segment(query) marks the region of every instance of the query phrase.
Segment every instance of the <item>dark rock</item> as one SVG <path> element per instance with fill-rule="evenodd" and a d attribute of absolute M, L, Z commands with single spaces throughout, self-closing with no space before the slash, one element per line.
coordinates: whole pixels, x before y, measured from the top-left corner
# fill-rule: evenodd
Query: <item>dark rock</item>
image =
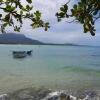
<path fill-rule="evenodd" d="M 61 93 L 60 95 L 60 99 L 62 100 L 66 100 L 67 95 L 65 93 Z M 68 100 L 69 100 L 69 99 L 68 98 Z"/>
<path fill-rule="evenodd" d="M 66 100 L 71 100 L 70 96 L 68 95 L 66 98 Z"/>
<path fill-rule="evenodd" d="M 0 100 L 8 100 L 8 98 L 9 98 L 7 94 L 3 94 L 1 95 L 0 96 Z"/>
<path fill-rule="evenodd" d="M 58 100 L 58 96 L 54 96 L 49 98 L 47 99 L 49 100 Z"/>

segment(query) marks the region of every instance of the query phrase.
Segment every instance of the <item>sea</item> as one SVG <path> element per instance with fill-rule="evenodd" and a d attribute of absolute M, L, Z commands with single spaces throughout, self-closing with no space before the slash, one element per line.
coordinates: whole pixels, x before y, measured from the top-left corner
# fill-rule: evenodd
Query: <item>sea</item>
<path fill-rule="evenodd" d="M 71 90 L 82 89 L 99 89 L 100 91 L 100 47 L 88 46 L 65 46 L 45 45 L 0 45 L 0 93 L 4 93 L 9 91 L 13 91 L 19 89 L 30 87 L 43 87 L 53 89 L 62 89 L 60 90 L 67 89 Z M 15 51 L 26 51 L 28 50 L 33 50 L 32 55 L 25 57 L 27 58 L 19 59 L 13 58 L 12 52 Z"/>

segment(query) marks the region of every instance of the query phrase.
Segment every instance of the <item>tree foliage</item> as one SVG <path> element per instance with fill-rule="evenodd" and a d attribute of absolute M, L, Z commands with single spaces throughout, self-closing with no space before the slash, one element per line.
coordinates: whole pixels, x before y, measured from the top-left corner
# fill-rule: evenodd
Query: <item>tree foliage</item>
<path fill-rule="evenodd" d="M 28 19 L 31 21 L 31 25 L 33 28 L 44 27 L 46 31 L 49 27 L 49 23 L 47 22 L 45 23 L 41 18 L 41 13 L 38 11 L 33 12 L 33 6 L 30 4 L 32 4 L 32 0 L 26 0 L 27 4 L 25 6 L 23 5 L 21 0 L 0 0 L 0 24 L 1 28 L 0 28 L 2 33 L 6 32 L 5 31 L 5 28 L 8 26 L 12 26 L 14 29 L 14 31 L 18 31 L 19 32 L 22 26 L 23 22 L 23 20 Z"/>
<path fill-rule="evenodd" d="M 60 21 L 64 18 L 68 18 L 73 17 L 76 19 L 72 20 L 78 22 L 83 25 L 84 34 L 85 33 L 90 32 L 93 37 L 95 34 L 96 29 L 95 28 L 95 21 L 99 19 L 100 17 L 100 0 L 79 0 L 77 4 L 74 4 L 73 8 L 71 9 L 69 10 L 71 10 L 71 14 L 68 14 L 68 9 L 69 11 L 68 6 L 68 4 L 69 2 L 65 4 L 60 8 L 60 12 L 57 12 L 56 14 L 58 21 Z"/>
<path fill-rule="evenodd" d="M 10 26 L 14 28 L 14 31 L 18 31 L 19 32 L 22 26 L 23 22 L 25 19 L 29 19 L 31 21 L 31 25 L 33 28 L 44 27 L 45 31 L 46 30 L 49 28 L 49 24 L 48 22 L 44 22 L 41 18 L 41 14 L 38 10 L 34 12 L 33 11 L 32 0 L 26 0 L 27 4 L 24 6 L 22 2 L 24 0 L 0 0 L 0 24 L 1 30 L 0 30 L 3 34 L 5 32 L 5 28 L 8 26 Z M 60 21 L 64 18 L 69 18 L 73 17 L 75 18 L 74 21 L 77 22 L 78 22 L 83 25 L 84 34 L 85 33 L 90 32 L 93 37 L 95 34 L 96 29 L 95 28 L 95 21 L 99 19 L 100 17 L 100 0 L 78 0 L 78 3 L 75 3 L 73 7 L 71 8 L 73 9 L 69 9 L 68 4 L 69 2 L 65 4 L 61 7 L 59 12 L 56 13 L 56 14 L 58 21 Z M 72 11 L 71 12 L 71 14 L 68 13 L 68 10 Z M 75 1 L 77 0 L 73 0 Z"/>

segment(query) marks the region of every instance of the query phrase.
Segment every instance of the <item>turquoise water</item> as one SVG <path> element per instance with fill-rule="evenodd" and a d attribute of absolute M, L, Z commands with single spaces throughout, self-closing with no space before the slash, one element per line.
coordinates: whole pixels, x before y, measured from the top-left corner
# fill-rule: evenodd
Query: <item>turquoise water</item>
<path fill-rule="evenodd" d="M 0 45 L 0 92 L 10 91 L 31 86 L 36 87 L 41 87 L 41 86 L 54 89 L 100 89 L 100 49 L 99 47 L 95 47 L 69 46 L 45 46 L 23 45 Z M 32 56 L 27 57 L 24 59 L 14 59 L 12 55 L 12 51 L 15 50 L 31 50 L 32 48 L 33 52 Z"/>

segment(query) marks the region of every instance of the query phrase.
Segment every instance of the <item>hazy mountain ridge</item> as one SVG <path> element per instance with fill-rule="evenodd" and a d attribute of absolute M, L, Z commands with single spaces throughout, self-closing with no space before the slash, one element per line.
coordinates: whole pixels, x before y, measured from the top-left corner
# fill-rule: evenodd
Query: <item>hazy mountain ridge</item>
<path fill-rule="evenodd" d="M 71 43 L 50 43 L 42 42 L 38 40 L 32 39 L 27 37 L 23 34 L 9 33 L 5 33 L 7 34 L 0 34 L 0 44 L 23 44 L 36 45 L 50 45 L 63 46 L 90 46 L 88 45 L 82 45 Z"/>
<path fill-rule="evenodd" d="M 0 34 L 0 44 L 43 44 L 43 43 L 37 40 L 34 40 L 29 38 L 22 34 L 8 33 L 4 34 Z"/>

